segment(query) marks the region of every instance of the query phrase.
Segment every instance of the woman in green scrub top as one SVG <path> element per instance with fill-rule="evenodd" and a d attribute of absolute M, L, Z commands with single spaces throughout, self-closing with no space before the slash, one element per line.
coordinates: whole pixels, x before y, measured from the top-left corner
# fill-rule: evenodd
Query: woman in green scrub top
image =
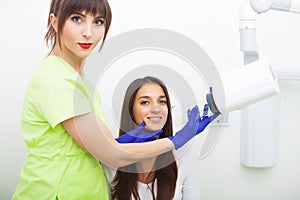
<path fill-rule="evenodd" d="M 126 131 L 130 139 L 124 144 L 116 141 L 105 124 L 100 97 L 83 74 L 84 62 L 99 41 L 104 42 L 111 23 L 111 11 L 107 0 L 51 0 L 48 24 L 48 30 L 45 36 L 46 42 L 51 44 L 51 49 L 48 55 L 33 73 L 24 97 L 21 125 L 21 133 L 27 145 L 27 158 L 23 165 L 20 177 L 20 181 L 12 198 L 14 200 L 47 200 L 52 199 L 67 200 L 102 200 L 109 199 L 107 186 L 101 163 L 117 168 L 159 155 L 179 148 L 197 134 L 197 130 L 200 123 L 198 107 L 194 107 L 185 126 L 172 137 L 144 143 L 133 143 L 141 140 L 133 140 L 146 124 L 137 125 L 135 129 Z"/>

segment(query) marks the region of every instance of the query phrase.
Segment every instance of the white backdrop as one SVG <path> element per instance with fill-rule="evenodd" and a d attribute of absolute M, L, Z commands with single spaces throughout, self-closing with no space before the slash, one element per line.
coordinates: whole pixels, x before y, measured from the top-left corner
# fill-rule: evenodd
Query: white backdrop
<path fill-rule="evenodd" d="M 239 160 L 239 131 L 240 113 L 236 111 L 229 114 L 229 125 L 224 128 L 223 134 L 215 149 L 206 159 L 202 160 L 201 177 L 203 184 L 201 188 L 203 200 L 223 199 L 230 200 L 270 199 L 275 200 L 296 200 L 300 199 L 299 187 L 300 183 L 300 144 L 299 127 L 297 121 L 299 111 L 300 91 L 300 74 L 300 25 L 300 15 L 271 11 L 257 17 L 257 41 L 263 54 L 275 69 L 280 80 L 281 97 L 280 138 L 279 162 L 276 167 L 265 169 L 254 169 L 241 166 Z M 1 94 L 0 115 L 1 122 L 0 131 L 0 152 L 1 156 L 0 173 L 0 199 L 9 199 L 17 185 L 22 164 L 26 157 L 26 148 L 19 131 L 22 100 L 26 86 L 32 72 L 35 68 L 47 54 L 47 48 L 43 40 L 46 29 L 47 16 L 50 0 L 42 0 L 14 1 L 0 0 L 1 37 L 1 69 L 0 90 Z M 236 0 L 227 1 L 219 0 L 204 1 L 200 0 L 154 0 L 150 1 L 142 0 L 110 0 L 111 7 L 113 12 L 113 20 L 109 38 L 119 33 L 139 28 L 158 28 L 169 29 L 183 34 L 195 41 L 205 50 L 221 72 L 233 67 L 239 67 L 242 62 L 242 55 L 239 49 L 239 9 L 240 1 Z"/>

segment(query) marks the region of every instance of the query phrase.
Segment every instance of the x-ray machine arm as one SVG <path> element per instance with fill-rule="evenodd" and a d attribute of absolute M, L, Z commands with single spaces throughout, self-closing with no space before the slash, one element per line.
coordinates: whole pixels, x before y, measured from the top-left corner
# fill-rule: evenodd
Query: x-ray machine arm
<path fill-rule="evenodd" d="M 278 160 L 278 146 L 279 124 L 279 118 L 280 114 L 279 109 L 279 95 L 254 104 L 249 106 L 242 110 L 240 141 L 240 159 L 243 164 L 249 167 L 271 167 L 277 164 Z M 260 60 L 264 60 L 260 54 L 256 41 L 255 33 L 256 31 L 256 15 L 262 13 L 266 12 L 269 10 L 275 10 L 291 12 L 300 14 L 300 0 L 251 0 L 246 2 L 241 6 L 240 13 L 240 48 L 244 55 L 244 64 L 254 63 Z"/>

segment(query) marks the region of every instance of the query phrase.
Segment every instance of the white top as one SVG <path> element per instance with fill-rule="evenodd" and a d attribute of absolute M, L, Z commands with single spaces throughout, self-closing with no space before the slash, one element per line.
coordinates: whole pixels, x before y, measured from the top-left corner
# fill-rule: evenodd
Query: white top
<path fill-rule="evenodd" d="M 197 143 L 194 143 L 192 139 L 191 141 L 177 151 L 173 151 L 177 163 L 178 169 L 178 176 L 176 184 L 176 188 L 174 198 L 173 200 L 200 200 L 200 193 L 201 195 L 200 186 L 201 181 L 200 178 L 200 162 L 199 157 L 200 149 L 197 148 Z M 144 183 L 138 182 L 138 190 L 141 200 L 152 200 L 151 188 L 153 183 L 146 184 Z M 105 167 L 105 172 L 110 183 L 112 181 L 116 170 L 109 169 L 108 171 L 108 167 Z M 158 182 L 154 181 L 155 186 L 154 187 L 154 194 L 157 194 L 157 183 Z"/>
<path fill-rule="evenodd" d="M 197 142 L 193 139 L 180 149 L 176 151 L 173 151 L 176 160 L 178 165 L 178 177 L 177 179 L 174 200 L 200 200 L 200 196 L 201 192 L 200 189 L 201 184 L 200 169 L 200 160 L 199 158 L 200 150 L 198 147 Z"/>

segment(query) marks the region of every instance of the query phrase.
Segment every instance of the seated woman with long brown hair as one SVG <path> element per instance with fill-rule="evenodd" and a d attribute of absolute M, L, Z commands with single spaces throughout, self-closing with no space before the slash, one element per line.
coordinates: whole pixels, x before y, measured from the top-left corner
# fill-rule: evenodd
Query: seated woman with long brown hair
<path fill-rule="evenodd" d="M 186 199 L 200 199 L 200 184 L 199 169 L 199 161 L 196 155 L 197 151 L 194 151 L 190 144 L 185 147 L 177 151 L 170 151 L 156 157 L 138 162 L 118 169 L 111 184 L 112 199 L 125 200 L 135 199 L 136 200 L 148 200 L 153 199 L 157 200 Z M 129 86 L 125 94 L 122 110 L 119 137 L 143 122 L 147 123 L 144 129 L 152 131 L 163 129 L 163 132 L 156 139 L 172 137 L 173 133 L 171 107 L 170 99 L 167 88 L 161 80 L 153 77 L 145 77 L 133 81 Z M 210 123 L 209 121 L 201 131 Z"/>

